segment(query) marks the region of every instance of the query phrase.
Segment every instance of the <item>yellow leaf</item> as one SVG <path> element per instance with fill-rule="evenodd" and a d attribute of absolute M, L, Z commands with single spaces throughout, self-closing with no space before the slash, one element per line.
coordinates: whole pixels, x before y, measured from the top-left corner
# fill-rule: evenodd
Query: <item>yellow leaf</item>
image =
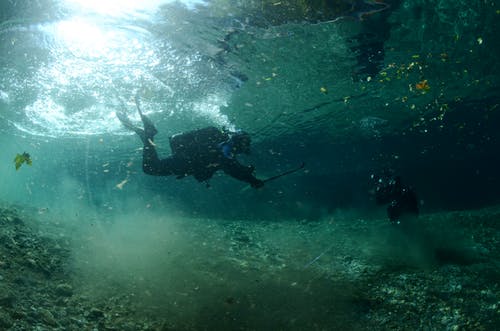
<path fill-rule="evenodd" d="M 32 165 L 32 161 L 29 154 L 25 152 L 22 154 L 17 154 L 15 157 L 14 161 L 16 170 L 18 170 L 21 166 L 24 162 L 25 163 L 29 165 Z"/>

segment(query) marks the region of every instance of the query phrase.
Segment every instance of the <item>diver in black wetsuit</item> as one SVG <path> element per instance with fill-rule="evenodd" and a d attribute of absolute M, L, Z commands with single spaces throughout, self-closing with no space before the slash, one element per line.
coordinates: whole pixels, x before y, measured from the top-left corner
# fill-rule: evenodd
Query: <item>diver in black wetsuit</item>
<path fill-rule="evenodd" d="M 392 224 L 401 224 L 401 217 L 408 214 L 418 216 L 419 212 L 418 201 L 417 196 L 413 188 L 402 184 L 399 176 L 385 178 L 381 176 L 377 179 L 373 174 L 371 179 L 376 179 L 375 198 L 377 204 L 390 204 L 387 208 L 387 212 L 389 219 Z"/>
<path fill-rule="evenodd" d="M 255 188 L 261 188 L 265 183 L 253 175 L 254 167 L 241 165 L 234 157 L 238 154 L 249 154 L 251 141 L 249 134 L 243 131 L 232 132 L 210 127 L 178 134 L 170 137 L 170 143 L 172 155 L 164 159 L 159 159 L 153 140 L 157 130 L 151 120 L 142 113 L 137 98 L 135 102 L 145 129 L 135 127 L 123 113 L 117 113 L 117 116 L 124 126 L 138 134 L 144 144 L 143 151 L 143 171 L 147 174 L 157 176 L 164 176 L 175 175 L 179 179 L 191 175 L 201 182 L 207 182 L 216 171 L 220 170 L 237 179 L 248 183 Z"/>

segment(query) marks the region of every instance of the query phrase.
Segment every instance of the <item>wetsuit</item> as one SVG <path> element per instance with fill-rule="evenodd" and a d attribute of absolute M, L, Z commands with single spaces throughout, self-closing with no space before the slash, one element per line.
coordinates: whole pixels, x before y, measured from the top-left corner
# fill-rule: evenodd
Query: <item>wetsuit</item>
<path fill-rule="evenodd" d="M 399 176 L 388 180 L 379 180 L 375 192 L 375 196 L 377 204 L 390 204 L 387 208 L 387 212 L 390 222 L 394 224 L 400 223 L 401 217 L 405 214 L 411 214 L 417 216 L 419 212 L 418 201 L 416 193 L 411 187 L 403 185 Z"/>
<path fill-rule="evenodd" d="M 230 133 L 221 130 L 214 127 L 208 127 L 201 129 L 180 134 L 170 137 L 170 143 L 172 155 L 164 159 L 159 159 L 155 146 L 151 138 L 144 141 L 143 156 L 143 170 L 146 174 L 158 176 L 163 176 L 176 175 L 179 179 L 191 175 L 201 182 L 206 181 L 211 178 L 216 171 L 221 170 L 234 178 L 248 183 L 257 188 L 262 186 L 263 182 L 255 177 L 253 174 L 254 167 L 241 165 L 234 157 L 229 142 L 230 140 Z"/>

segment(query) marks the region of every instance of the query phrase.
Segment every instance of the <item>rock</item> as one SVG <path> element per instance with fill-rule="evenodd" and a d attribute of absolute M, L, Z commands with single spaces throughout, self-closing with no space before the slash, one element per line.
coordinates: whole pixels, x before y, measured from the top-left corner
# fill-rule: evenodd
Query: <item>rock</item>
<path fill-rule="evenodd" d="M 16 309 L 11 312 L 11 317 L 16 320 L 18 320 L 25 319 L 27 316 L 26 312 L 25 312 L 21 310 Z"/>
<path fill-rule="evenodd" d="M 96 308 L 91 308 L 91 310 L 89 312 L 87 317 L 90 319 L 95 320 L 100 319 L 104 317 L 104 313 L 100 310 Z"/>
<path fill-rule="evenodd" d="M 12 215 L 4 215 L 1 219 L 3 223 L 9 223 L 17 225 L 23 225 L 24 223 L 18 216 Z"/>
<path fill-rule="evenodd" d="M 9 314 L 1 310 L 0 311 L 0 329 L 4 330 L 9 328 L 13 325 L 13 321 Z"/>
<path fill-rule="evenodd" d="M 51 326 L 57 326 L 58 324 L 52 313 L 49 310 L 45 309 L 41 309 L 39 312 L 39 317 L 44 324 Z"/>
<path fill-rule="evenodd" d="M 37 281 L 33 279 L 21 275 L 13 279 L 13 283 L 19 286 L 26 287 L 33 287 L 38 285 Z"/>
<path fill-rule="evenodd" d="M 0 291 L 0 307 L 11 308 L 13 307 L 15 301 L 15 297 L 10 291 L 3 288 L 1 288 Z"/>
<path fill-rule="evenodd" d="M 72 286 L 66 283 L 62 283 L 62 284 L 57 285 L 56 290 L 55 290 L 57 295 L 65 297 L 69 297 L 73 295 L 73 290 Z"/>
<path fill-rule="evenodd" d="M 28 266 L 34 269 L 38 269 L 38 265 L 35 259 L 29 258 L 28 257 L 25 261 L 27 266 Z"/>

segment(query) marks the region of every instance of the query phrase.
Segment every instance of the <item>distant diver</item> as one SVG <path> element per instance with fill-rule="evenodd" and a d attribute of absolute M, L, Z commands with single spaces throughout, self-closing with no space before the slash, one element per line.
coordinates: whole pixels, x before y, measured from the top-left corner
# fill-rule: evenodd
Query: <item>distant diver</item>
<path fill-rule="evenodd" d="M 264 185 L 264 181 L 257 178 L 253 175 L 254 167 L 240 164 L 236 159 L 237 154 L 250 154 L 251 135 L 243 131 L 231 131 L 214 127 L 208 127 L 192 131 L 177 134 L 169 138 L 172 154 L 164 159 L 159 159 L 153 139 L 158 132 L 153 123 L 147 116 L 142 113 L 137 96 L 136 105 L 143 124 L 144 129 L 134 126 L 123 112 L 117 112 L 117 117 L 125 127 L 139 135 L 143 143 L 143 171 L 147 174 L 155 176 L 166 176 L 175 175 L 179 179 L 192 175 L 198 182 L 207 182 L 219 169 L 234 178 L 248 183 L 254 188 L 259 188 Z"/>
<path fill-rule="evenodd" d="M 371 178 L 376 181 L 375 186 L 375 191 L 374 191 L 376 203 L 380 205 L 389 204 L 387 208 L 387 214 L 391 223 L 394 224 L 400 224 L 403 216 L 407 215 L 418 216 L 419 210 L 417 195 L 413 188 L 409 186 L 403 185 L 399 176 L 378 176 L 372 175 Z"/>

